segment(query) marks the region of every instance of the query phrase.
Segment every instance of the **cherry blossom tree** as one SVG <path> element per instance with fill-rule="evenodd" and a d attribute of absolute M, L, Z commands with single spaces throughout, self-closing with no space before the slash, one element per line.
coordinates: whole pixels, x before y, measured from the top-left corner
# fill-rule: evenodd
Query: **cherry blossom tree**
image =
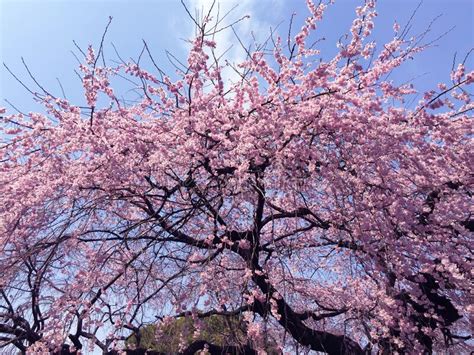
<path fill-rule="evenodd" d="M 412 105 L 405 103 L 418 91 L 410 84 L 397 85 L 388 74 L 431 44 L 424 41 L 426 33 L 408 38 L 407 29 L 394 25 L 394 39 L 380 47 L 370 40 L 376 9 L 374 0 L 367 0 L 357 10 L 349 35 L 338 43 L 338 53 L 326 62 L 310 39 L 329 4 L 307 1 L 309 14 L 300 30 L 286 38 L 273 33 L 263 45 L 251 47 L 244 62 L 234 65 L 216 55 L 216 33 L 231 29 L 209 14 L 196 21 L 197 37 L 191 40 L 187 61 L 174 78 L 161 71 L 145 43 L 142 55 L 151 57 L 156 68 L 146 71 L 138 61 L 102 66 L 103 44 L 96 51 L 89 47 L 79 68 L 88 107 L 80 107 L 43 89 L 30 92 L 45 107 L 45 113 L 2 113 L 0 160 L 0 347 L 25 352 L 75 353 L 100 349 L 104 353 L 144 353 L 146 349 L 131 349 L 126 340 L 133 336 L 140 345 L 141 330 L 154 325 L 157 341 L 163 341 L 163 329 L 182 317 L 192 326 L 193 335 L 182 334 L 181 352 L 188 355 L 200 350 L 212 353 L 263 353 L 269 344 L 286 353 L 313 351 L 335 354 L 469 352 L 471 347 L 473 244 L 472 189 L 472 104 L 469 88 L 474 81 L 474 73 L 458 62 L 451 75 L 451 83 L 441 83 Z M 207 317 L 229 317 L 227 334 L 235 334 L 227 344 L 213 344 L 199 336 Z M 141 92 L 141 100 L 131 104 L 121 100 L 109 83 L 117 77 L 127 76 Z M 228 83 L 223 75 L 231 69 L 241 78 Z"/>

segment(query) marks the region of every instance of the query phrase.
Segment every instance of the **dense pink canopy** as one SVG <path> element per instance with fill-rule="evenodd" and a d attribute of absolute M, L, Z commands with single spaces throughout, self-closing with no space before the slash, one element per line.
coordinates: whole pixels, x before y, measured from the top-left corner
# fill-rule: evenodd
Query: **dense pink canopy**
<path fill-rule="evenodd" d="M 45 92 L 34 93 L 48 113 L 3 114 L 0 155 L 0 345 L 32 351 L 56 351 L 67 344 L 77 349 L 97 346 L 105 352 L 124 348 L 124 340 L 145 325 L 167 323 L 174 317 L 187 316 L 195 319 L 195 340 L 199 339 L 199 321 L 212 314 L 239 315 L 249 339 L 233 339 L 230 347 L 262 352 L 270 341 L 286 353 L 305 348 L 330 353 L 419 353 L 452 349 L 457 353 L 468 352 L 472 306 L 472 182 L 472 109 L 469 92 L 474 76 L 461 62 L 451 75 L 452 83 L 440 85 L 411 106 L 403 101 L 417 91 L 410 84 L 396 85 L 387 74 L 424 48 L 422 36 L 410 38 L 396 25 L 394 39 L 377 50 L 370 37 L 376 12 L 372 0 L 359 7 L 347 41 L 339 43 L 339 53 L 330 61 L 322 61 L 308 39 L 327 6 L 308 1 L 309 17 L 295 38 L 276 38 L 265 48 L 251 53 L 237 68 L 242 79 L 228 85 L 221 77 L 230 64 L 214 57 L 213 20 L 205 17 L 191 46 L 186 69 L 177 79 L 144 70 L 138 63 L 124 63 L 112 68 L 100 66 L 99 54 L 90 47 L 80 68 L 88 107 L 81 108 Z M 109 82 L 118 75 L 128 75 L 142 92 L 142 101 L 128 105 L 116 96 Z M 199 348 L 204 342 L 182 345 L 183 354 Z M 227 349 L 207 343 L 210 352 Z"/>

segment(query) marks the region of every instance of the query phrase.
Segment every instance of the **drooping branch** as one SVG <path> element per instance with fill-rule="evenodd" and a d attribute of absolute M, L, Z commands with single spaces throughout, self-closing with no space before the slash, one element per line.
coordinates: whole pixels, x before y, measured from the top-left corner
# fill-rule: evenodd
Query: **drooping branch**
<path fill-rule="evenodd" d="M 273 298 L 276 303 L 279 318 L 278 323 L 288 331 L 299 344 L 306 346 L 316 351 L 327 353 L 331 355 L 342 354 L 363 354 L 365 353 L 359 344 L 346 335 L 337 335 L 327 332 L 313 329 L 304 324 L 301 315 L 294 311 L 288 303 L 280 296 L 277 296 Z M 275 289 L 269 282 L 265 276 L 254 274 L 252 278 L 264 294 L 270 297 L 279 293 Z M 268 313 L 268 305 L 256 300 L 254 310 L 264 318 Z"/>
<path fill-rule="evenodd" d="M 231 345 L 219 346 L 208 342 L 204 340 L 199 340 L 190 344 L 185 350 L 180 353 L 180 355 L 194 355 L 198 351 L 207 349 L 210 355 L 215 355 L 228 354 L 251 355 L 256 355 L 259 353 L 248 345 L 244 345 L 240 346 Z"/>

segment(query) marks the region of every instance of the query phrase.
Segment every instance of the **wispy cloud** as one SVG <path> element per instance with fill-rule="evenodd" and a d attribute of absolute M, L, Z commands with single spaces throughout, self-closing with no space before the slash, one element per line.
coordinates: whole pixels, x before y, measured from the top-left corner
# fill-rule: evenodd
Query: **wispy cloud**
<path fill-rule="evenodd" d="M 218 15 L 220 20 L 225 16 L 223 20 L 219 25 L 220 28 L 227 26 L 248 15 L 248 17 L 237 23 L 234 28 L 242 43 L 246 46 L 254 42 L 254 38 L 259 42 L 264 41 L 270 32 L 270 28 L 275 26 L 274 19 L 281 9 L 280 2 L 272 2 L 272 20 L 268 21 L 268 12 L 265 20 L 262 13 L 262 2 L 254 0 L 227 0 L 219 1 L 217 0 L 211 13 L 214 23 Z M 228 28 L 215 34 L 215 40 L 217 44 L 216 51 L 217 57 L 222 55 L 222 59 L 227 61 L 234 66 L 242 62 L 246 59 L 246 52 L 231 28 Z M 213 0 L 191 0 L 186 3 L 191 14 L 207 14 L 213 3 Z M 225 82 L 233 82 L 237 81 L 241 78 L 233 69 L 227 68 L 223 73 Z M 193 37 L 195 34 L 194 27 L 189 33 L 189 37 Z M 270 2 L 263 1 L 268 4 Z"/>

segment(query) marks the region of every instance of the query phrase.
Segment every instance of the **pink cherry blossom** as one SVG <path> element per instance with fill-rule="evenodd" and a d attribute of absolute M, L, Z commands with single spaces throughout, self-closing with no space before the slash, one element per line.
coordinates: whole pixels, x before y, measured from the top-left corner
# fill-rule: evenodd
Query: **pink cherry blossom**
<path fill-rule="evenodd" d="M 310 42 L 329 4 L 307 1 L 309 13 L 299 31 L 288 39 L 275 35 L 272 50 L 260 48 L 234 66 L 242 80 L 223 81 L 230 64 L 213 53 L 219 44 L 213 36 L 223 25 L 208 17 L 198 26 L 198 36 L 188 41 L 187 69 L 171 77 L 131 62 L 111 67 L 100 66 L 101 49 L 88 48 L 85 61 L 79 68 L 87 107 L 48 95 L 40 98 L 44 113 L 9 114 L 2 108 L 0 155 L 0 346 L 30 353 L 77 353 L 81 351 L 126 351 L 126 339 L 155 324 L 157 339 L 165 339 L 165 331 L 178 318 L 189 317 L 195 328 L 179 335 L 181 351 L 266 352 L 270 346 L 286 353 L 310 350 L 335 354 L 400 353 L 470 353 L 471 345 L 473 219 L 472 214 L 472 86 L 474 74 L 460 63 L 451 75 L 452 85 L 442 83 L 423 94 L 411 84 L 400 84 L 388 75 L 426 47 L 416 39 L 395 38 L 380 46 L 371 39 L 377 14 L 375 0 L 357 7 L 354 22 L 338 44 L 338 54 L 324 61 Z M 243 335 L 224 345 L 200 343 L 205 317 L 220 316 L 238 324 Z M 123 101 L 111 83 L 124 76 L 138 83 L 141 99 L 132 103 Z"/>

